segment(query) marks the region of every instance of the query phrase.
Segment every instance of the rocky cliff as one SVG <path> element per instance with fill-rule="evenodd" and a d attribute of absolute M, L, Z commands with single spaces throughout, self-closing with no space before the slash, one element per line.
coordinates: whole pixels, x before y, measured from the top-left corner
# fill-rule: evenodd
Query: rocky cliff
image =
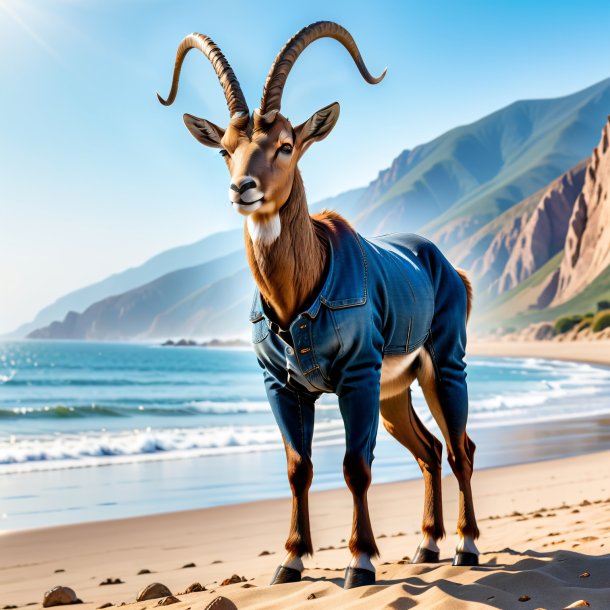
<path fill-rule="evenodd" d="M 556 305 L 566 302 L 592 282 L 610 265 L 610 201 L 608 194 L 610 187 L 610 117 L 602 131 L 601 141 L 594 151 L 586 173 L 584 185 L 571 215 L 568 232 L 565 243 L 564 256 L 557 272 L 557 289 L 551 305 Z"/>
<path fill-rule="evenodd" d="M 541 198 L 538 204 L 512 244 L 510 255 L 499 278 L 492 284 L 491 289 L 495 294 L 501 294 L 509 290 L 528 278 L 554 256 L 564 248 L 568 226 L 576 201 L 582 190 L 587 163 L 583 161 L 573 169 L 567 172 L 552 184 Z"/>

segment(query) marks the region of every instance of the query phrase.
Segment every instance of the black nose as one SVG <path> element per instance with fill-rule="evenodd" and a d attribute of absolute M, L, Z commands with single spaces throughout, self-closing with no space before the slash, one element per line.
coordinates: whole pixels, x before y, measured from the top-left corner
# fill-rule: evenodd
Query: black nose
<path fill-rule="evenodd" d="M 256 188 L 256 184 L 254 180 L 250 179 L 241 182 L 239 188 L 237 185 L 233 184 L 230 185 L 231 190 L 235 191 L 241 195 L 246 191 L 253 188 Z"/>

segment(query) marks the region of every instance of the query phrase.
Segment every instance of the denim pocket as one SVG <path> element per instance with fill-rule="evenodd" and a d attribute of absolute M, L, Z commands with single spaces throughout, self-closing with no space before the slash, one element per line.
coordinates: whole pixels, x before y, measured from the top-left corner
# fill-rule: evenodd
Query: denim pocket
<path fill-rule="evenodd" d="M 252 333 L 252 343 L 256 344 L 262 342 L 269 334 L 269 328 L 265 320 L 263 319 L 253 324 Z"/>

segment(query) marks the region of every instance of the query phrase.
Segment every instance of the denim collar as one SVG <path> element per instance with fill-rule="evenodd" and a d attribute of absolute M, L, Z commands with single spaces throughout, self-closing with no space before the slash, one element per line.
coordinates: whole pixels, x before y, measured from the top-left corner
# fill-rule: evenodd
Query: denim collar
<path fill-rule="evenodd" d="M 362 305 L 366 303 L 367 295 L 367 268 L 366 259 L 359 235 L 343 220 L 334 220 L 318 223 L 325 232 L 329 241 L 329 260 L 327 276 L 321 291 L 312 304 L 303 314 L 313 318 L 317 316 L 321 303 L 331 309 L 338 309 Z M 261 302 L 260 291 L 256 288 L 249 319 L 253 323 L 257 322 L 266 317 Z"/>

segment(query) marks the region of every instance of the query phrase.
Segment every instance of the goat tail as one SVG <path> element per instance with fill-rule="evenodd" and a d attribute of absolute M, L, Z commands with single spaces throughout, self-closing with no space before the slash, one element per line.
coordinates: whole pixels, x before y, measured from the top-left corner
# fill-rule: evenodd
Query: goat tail
<path fill-rule="evenodd" d="M 466 272 L 462 269 L 456 268 L 456 271 L 460 277 L 463 283 L 466 290 L 467 300 L 467 309 L 466 320 L 468 321 L 471 312 L 473 300 L 473 288 L 471 283 L 468 277 Z"/>

